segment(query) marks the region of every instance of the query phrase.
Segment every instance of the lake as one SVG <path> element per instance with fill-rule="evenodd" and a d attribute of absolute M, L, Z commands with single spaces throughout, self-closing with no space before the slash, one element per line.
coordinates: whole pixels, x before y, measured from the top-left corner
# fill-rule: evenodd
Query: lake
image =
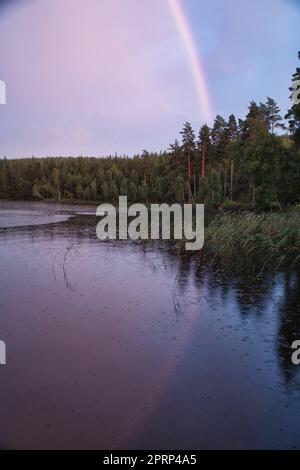
<path fill-rule="evenodd" d="M 300 448 L 300 367 L 292 364 L 291 341 L 300 338 L 300 277 L 297 271 L 266 273 L 258 279 L 240 269 L 235 271 L 219 264 L 208 263 L 202 253 L 173 253 L 166 243 L 100 242 L 96 237 L 95 207 L 33 203 L 0 203 L 0 299 L 1 304 L 0 339 L 6 342 L 8 364 L 0 366 L 0 447 L 4 449 L 203 449 Z"/>

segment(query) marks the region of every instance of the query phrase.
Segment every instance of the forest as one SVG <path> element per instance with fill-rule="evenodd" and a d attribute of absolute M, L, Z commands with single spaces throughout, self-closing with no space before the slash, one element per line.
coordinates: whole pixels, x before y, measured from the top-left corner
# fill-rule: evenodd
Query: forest
<path fill-rule="evenodd" d="M 127 195 L 129 200 L 149 203 L 156 202 L 203 203 L 209 207 L 233 209 L 244 208 L 258 210 L 282 209 L 300 204 L 300 104 L 294 104 L 284 117 L 275 100 L 269 97 L 262 104 L 251 101 L 245 119 L 238 119 L 232 114 L 226 119 L 217 115 L 211 128 L 205 123 L 196 133 L 188 121 L 183 126 L 180 139 L 171 144 L 168 149 L 159 153 L 144 151 L 132 158 L 115 156 L 99 157 L 63 157 L 0 159 L 0 198 L 14 200 L 37 200 L 114 202 L 118 200 L 119 195 Z M 293 81 L 300 80 L 299 66 L 292 78 Z"/>

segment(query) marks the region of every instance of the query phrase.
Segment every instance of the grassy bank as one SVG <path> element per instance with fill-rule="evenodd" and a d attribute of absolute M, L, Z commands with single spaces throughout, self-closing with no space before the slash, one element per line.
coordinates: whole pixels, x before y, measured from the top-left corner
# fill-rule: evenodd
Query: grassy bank
<path fill-rule="evenodd" d="M 296 212 L 257 214 L 253 213 L 235 214 L 220 214 L 214 218 L 206 229 L 205 236 L 205 249 L 215 257 L 230 258 L 234 261 L 238 262 L 239 258 L 247 258 L 258 265 L 263 269 L 271 263 L 277 266 L 288 263 L 292 265 L 297 265 L 300 261 L 300 213 Z"/>

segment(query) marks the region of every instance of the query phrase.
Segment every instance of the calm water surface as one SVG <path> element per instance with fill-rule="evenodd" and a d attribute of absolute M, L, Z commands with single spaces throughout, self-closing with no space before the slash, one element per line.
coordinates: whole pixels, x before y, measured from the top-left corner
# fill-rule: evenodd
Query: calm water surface
<path fill-rule="evenodd" d="M 95 223 L 88 222 L 95 208 L 33 204 L 10 205 L 1 203 L 0 212 L 0 337 L 7 344 L 7 364 L 0 367 L 0 448 L 19 448 L 177 449 L 250 448 L 300 448 L 300 366 L 292 366 L 290 343 L 300 337 L 300 279 L 297 273 L 280 273 L 275 277 L 266 275 L 258 281 L 239 272 L 227 272 L 221 267 L 206 266 L 200 254 L 195 256 L 171 254 L 159 244 L 143 246 L 129 242 L 100 242 L 95 237 Z M 78 213 L 83 214 L 77 224 Z"/>

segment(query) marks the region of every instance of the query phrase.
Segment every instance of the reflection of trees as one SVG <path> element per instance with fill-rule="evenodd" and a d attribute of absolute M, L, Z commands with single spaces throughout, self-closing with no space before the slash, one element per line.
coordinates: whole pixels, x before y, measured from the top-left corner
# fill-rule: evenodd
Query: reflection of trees
<path fill-rule="evenodd" d="M 174 280 L 172 296 L 175 305 L 184 295 L 189 296 L 189 288 L 192 284 L 199 294 L 199 303 L 204 298 L 214 307 L 216 297 L 222 299 L 226 305 L 228 295 L 233 293 L 235 297 L 235 307 L 241 315 L 262 315 L 272 299 L 270 295 L 273 290 L 280 289 L 280 298 L 279 305 L 274 304 L 274 315 L 278 316 L 278 335 L 275 339 L 279 363 L 283 374 L 287 381 L 293 378 L 298 368 L 291 363 L 291 345 L 293 341 L 300 338 L 300 272 L 291 269 L 275 274 L 265 271 L 261 273 L 260 261 L 253 258 L 246 258 L 233 259 L 229 257 L 216 257 L 213 261 L 204 251 L 190 252 L 183 250 L 174 251 L 174 245 L 168 243 L 152 242 L 139 243 L 137 251 L 153 270 L 153 276 L 158 269 L 164 272 L 169 279 Z M 35 238 L 47 240 L 52 240 L 62 237 L 62 246 L 65 251 L 65 241 L 67 237 L 71 246 L 75 241 L 77 246 L 90 240 L 95 244 L 96 236 L 95 230 L 96 218 L 90 217 L 77 217 L 65 222 L 44 226 L 24 227 L 20 229 L 15 228 L 1 231 L 1 237 L 15 238 L 16 243 L 20 237 L 25 236 L 33 242 Z M 122 244 L 130 242 L 111 242 Z M 151 252 L 151 256 L 146 255 Z"/>
<path fill-rule="evenodd" d="M 226 299 L 229 293 L 234 289 L 236 304 L 239 313 L 243 315 L 263 315 L 270 303 L 274 302 L 274 315 L 279 316 L 279 326 L 278 337 L 274 339 L 282 372 L 287 380 L 291 379 L 298 369 L 291 363 L 291 345 L 293 341 L 300 338 L 300 273 L 292 270 L 274 273 L 266 272 L 256 275 L 256 270 L 253 266 L 254 260 L 245 260 L 244 264 L 240 258 L 238 265 L 232 263 L 224 264 L 224 260 L 217 259 L 211 264 L 209 259 L 204 252 L 187 253 L 183 251 L 178 253 L 168 253 L 166 268 L 170 269 L 170 264 L 178 270 L 178 282 L 177 293 L 183 295 L 191 281 L 199 292 L 199 302 L 202 297 L 204 283 L 208 303 L 212 306 L 218 295 L 226 304 Z M 272 297 L 272 293 L 279 287 L 281 300 L 278 306 Z M 157 245 L 158 251 L 161 251 L 161 246 Z"/>
<path fill-rule="evenodd" d="M 206 258 L 204 265 L 205 276 L 207 283 L 207 288 L 212 294 L 215 288 L 220 292 L 221 298 L 225 301 L 232 288 L 234 288 L 236 296 L 236 301 L 239 307 L 240 313 L 246 313 L 255 306 L 259 311 L 263 309 L 268 299 L 267 294 L 272 282 L 272 276 L 268 273 L 258 276 L 253 276 L 253 267 L 246 263 L 243 266 L 240 259 L 238 265 L 231 264 L 225 264 L 220 258 L 211 264 L 210 259 Z"/>

